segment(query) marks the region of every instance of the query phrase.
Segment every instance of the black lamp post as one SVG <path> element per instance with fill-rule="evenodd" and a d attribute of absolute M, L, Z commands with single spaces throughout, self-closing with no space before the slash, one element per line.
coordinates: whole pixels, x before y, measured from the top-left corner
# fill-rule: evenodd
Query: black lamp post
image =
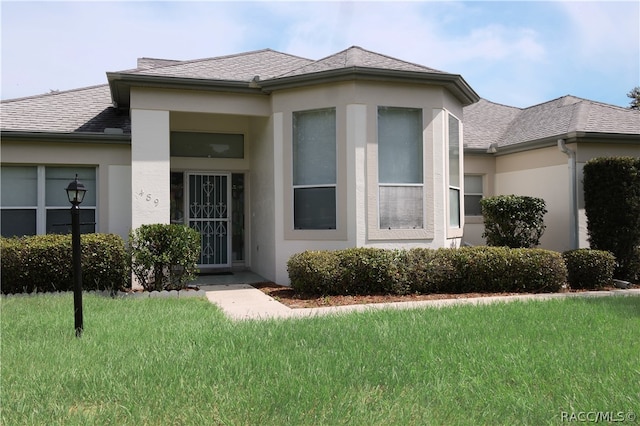
<path fill-rule="evenodd" d="M 76 337 L 81 337 L 83 330 L 82 295 L 82 280 L 81 257 L 80 228 L 80 210 L 79 206 L 82 202 L 86 192 L 85 186 L 77 180 L 77 173 L 74 181 L 69 183 L 66 190 L 69 201 L 72 205 L 71 209 L 72 229 L 72 245 L 73 267 L 74 291 L 74 312 Z"/>

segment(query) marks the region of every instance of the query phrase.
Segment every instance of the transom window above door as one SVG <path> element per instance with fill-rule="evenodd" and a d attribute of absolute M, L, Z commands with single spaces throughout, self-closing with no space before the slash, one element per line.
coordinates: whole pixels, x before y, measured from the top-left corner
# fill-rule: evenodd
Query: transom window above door
<path fill-rule="evenodd" d="M 170 155 L 176 157 L 192 157 L 215 158 L 244 158 L 244 134 L 238 134 L 192 132 L 171 131 L 170 150 Z"/>

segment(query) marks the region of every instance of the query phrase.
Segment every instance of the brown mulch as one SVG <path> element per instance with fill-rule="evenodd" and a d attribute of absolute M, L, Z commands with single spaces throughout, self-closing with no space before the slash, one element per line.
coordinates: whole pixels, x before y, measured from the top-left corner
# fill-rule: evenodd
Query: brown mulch
<path fill-rule="evenodd" d="M 397 295 L 387 295 L 381 294 L 373 295 L 341 296 L 324 296 L 296 294 L 294 290 L 290 287 L 279 285 L 272 282 L 251 283 L 251 285 L 283 304 L 291 308 L 308 308 L 378 303 L 420 301 L 425 300 L 457 299 L 481 297 L 520 295 L 524 293 L 474 293 L 452 294 L 419 294 Z M 609 290 L 613 288 L 602 289 Z"/>

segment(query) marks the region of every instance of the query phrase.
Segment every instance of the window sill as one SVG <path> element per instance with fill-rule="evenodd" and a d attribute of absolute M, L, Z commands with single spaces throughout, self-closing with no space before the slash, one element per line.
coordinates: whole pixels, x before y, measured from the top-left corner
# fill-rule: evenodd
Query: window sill
<path fill-rule="evenodd" d="M 465 216 L 465 224 L 482 224 L 484 223 L 483 216 Z"/>
<path fill-rule="evenodd" d="M 369 240 L 423 240 L 427 239 L 431 240 L 434 238 L 433 233 L 426 229 L 369 229 L 368 236 Z"/>

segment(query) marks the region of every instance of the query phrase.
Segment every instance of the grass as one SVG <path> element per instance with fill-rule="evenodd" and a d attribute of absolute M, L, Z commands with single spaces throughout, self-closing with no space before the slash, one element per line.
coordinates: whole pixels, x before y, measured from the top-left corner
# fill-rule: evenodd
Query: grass
<path fill-rule="evenodd" d="M 231 322 L 215 306 L 202 299 L 164 299 L 116 300 L 87 295 L 84 299 L 85 332 L 81 340 L 74 337 L 72 295 L 1 299 L 1 423 L 7 425 L 288 425 L 531 424 L 560 424 L 563 412 L 619 412 L 640 414 L 640 297 L 575 298 L 548 301 L 401 311 L 374 311 L 325 317 L 286 320 Z"/>

